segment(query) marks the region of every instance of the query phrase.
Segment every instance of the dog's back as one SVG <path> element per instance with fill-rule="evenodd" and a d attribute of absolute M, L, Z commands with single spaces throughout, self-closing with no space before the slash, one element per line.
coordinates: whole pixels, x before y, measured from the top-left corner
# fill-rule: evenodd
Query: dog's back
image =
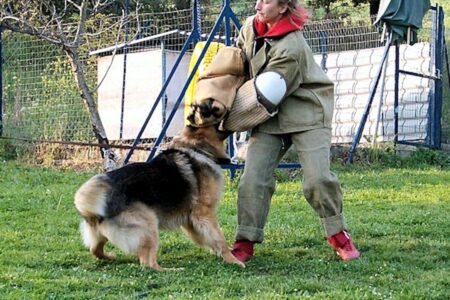
<path fill-rule="evenodd" d="M 168 149 L 149 162 L 132 163 L 121 168 L 99 175 L 94 176 L 79 188 L 75 195 L 75 206 L 80 213 L 88 222 L 95 218 L 99 221 L 116 216 L 122 212 L 135 202 L 140 202 L 162 213 L 189 209 L 193 199 L 197 193 L 197 180 L 195 172 L 196 164 L 189 152 L 175 149 Z"/>

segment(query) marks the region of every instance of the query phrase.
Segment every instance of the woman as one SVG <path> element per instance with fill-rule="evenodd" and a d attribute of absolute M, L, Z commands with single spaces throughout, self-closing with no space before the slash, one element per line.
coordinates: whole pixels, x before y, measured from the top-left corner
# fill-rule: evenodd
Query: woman
<path fill-rule="evenodd" d="M 302 35 L 301 30 L 307 18 L 307 11 L 298 4 L 298 0 L 256 0 L 256 15 L 247 19 L 240 32 L 238 46 L 244 51 L 249 67 L 249 76 L 254 78 L 265 72 L 275 72 L 281 75 L 286 84 L 286 92 L 277 108 L 278 114 L 253 129 L 248 146 L 245 168 L 239 184 L 238 197 L 238 224 L 236 238 L 232 252 L 242 263 L 248 260 L 254 255 L 254 244 L 263 242 L 264 229 L 271 200 L 275 187 L 274 171 L 282 157 L 291 145 L 295 145 L 304 175 L 303 190 L 306 199 L 318 215 L 328 240 L 343 260 L 357 259 L 360 255 L 347 232 L 342 211 L 342 194 L 340 184 L 335 174 L 331 172 L 329 160 L 331 141 L 331 126 L 334 103 L 333 84 L 326 75 L 315 62 L 310 48 Z M 260 89 L 256 91 L 276 89 L 277 85 Z M 265 95 L 258 94 L 263 99 Z"/>

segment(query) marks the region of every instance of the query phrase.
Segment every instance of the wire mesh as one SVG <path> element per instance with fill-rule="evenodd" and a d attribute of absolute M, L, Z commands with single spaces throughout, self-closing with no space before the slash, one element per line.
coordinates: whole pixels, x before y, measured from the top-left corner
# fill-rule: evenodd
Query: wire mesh
<path fill-rule="evenodd" d="M 3 39 L 3 136 L 23 139 L 75 142 L 94 142 L 95 139 L 85 106 L 76 87 L 70 64 L 61 48 L 30 36 L 4 31 Z M 192 29 L 192 11 L 187 9 L 141 14 L 131 14 L 123 23 L 119 17 L 99 16 L 96 20 L 88 22 L 85 43 L 80 49 L 89 86 L 96 93 L 98 85 L 102 83 L 103 78 L 97 78 L 97 67 L 98 57 L 123 54 L 125 48 L 128 54 L 163 48 L 167 51 L 179 51 Z M 337 101 L 336 108 L 347 106 L 349 110 L 345 117 L 352 121 L 351 128 L 344 128 L 342 119 L 345 115 L 335 115 L 335 135 L 345 131 L 349 137 L 354 131 L 358 121 L 357 106 L 364 106 L 355 95 L 369 89 L 373 79 L 372 74 L 376 63 L 371 58 L 374 53 L 367 52 L 363 58 L 369 60 L 370 66 L 343 70 L 347 66 L 335 64 L 337 69 L 333 71 L 331 56 L 363 50 L 369 50 L 383 46 L 378 30 L 372 26 L 373 18 L 363 21 L 336 20 L 312 21 L 302 30 L 319 63 L 325 59 L 325 67 L 336 82 Z M 408 98 L 411 103 L 401 104 L 403 120 L 400 125 L 405 132 L 424 131 L 423 126 L 426 128 L 428 91 L 417 90 Z M 216 20 L 221 8 L 217 6 L 201 7 L 201 27 L 204 39 Z M 241 22 L 254 13 L 252 2 L 233 5 L 233 10 Z M 424 21 L 424 28 L 421 32 L 420 41 L 426 43 L 431 42 L 431 12 Z M 382 119 L 389 120 L 393 108 L 384 102 Z M 224 41 L 225 30 L 223 24 L 215 41 Z M 417 124 L 408 123 L 409 119 L 417 119 L 419 115 L 425 119 Z M 384 122 L 381 131 L 386 132 L 390 130 L 391 122 Z M 347 72 L 351 72 L 353 81 L 347 81 L 341 77 Z M 335 138 L 333 142 L 349 142 L 348 138 Z M 444 117 L 443 128 L 449 128 L 448 117 Z M 125 43 L 125 26 L 129 31 L 128 44 Z M 412 92 L 405 87 L 401 90 L 400 95 Z M 233 27 L 232 37 L 237 37 L 238 31 Z M 430 55 L 429 49 L 422 52 L 426 58 Z M 346 63 L 355 64 L 357 56 Z M 118 144 L 126 144 L 131 141 L 117 141 Z M 344 95 L 340 91 L 347 88 L 348 93 Z M 424 58 L 421 64 L 430 63 Z M 443 136 L 444 140 L 450 138 Z M 448 89 L 443 92 L 448 94 Z"/>

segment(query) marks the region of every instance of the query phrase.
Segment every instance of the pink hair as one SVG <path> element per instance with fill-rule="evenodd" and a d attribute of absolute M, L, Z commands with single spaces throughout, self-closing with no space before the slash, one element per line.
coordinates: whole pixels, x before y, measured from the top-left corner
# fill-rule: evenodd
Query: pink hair
<path fill-rule="evenodd" d="M 298 0 L 278 0 L 278 4 L 281 5 L 287 5 L 287 9 L 285 13 L 286 16 L 289 16 L 290 22 L 296 25 L 300 28 L 302 28 L 309 19 L 309 13 L 307 9 L 300 4 L 299 5 Z"/>

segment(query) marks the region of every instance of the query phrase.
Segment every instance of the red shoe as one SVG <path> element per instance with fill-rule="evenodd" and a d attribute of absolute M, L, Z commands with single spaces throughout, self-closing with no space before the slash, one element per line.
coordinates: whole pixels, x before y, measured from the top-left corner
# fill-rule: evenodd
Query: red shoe
<path fill-rule="evenodd" d="M 241 262 L 245 262 L 252 258 L 254 253 L 254 242 L 246 241 L 247 240 L 243 240 L 239 241 L 236 241 L 233 246 L 231 251 L 234 256 Z"/>
<path fill-rule="evenodd" d="M 360 258 L 360 253 L 354 245 L 348 232 L 346 231 L 342 231 L 332 236 L 328 237 L 327 241 L 330 244 L 334 247 L 337 252 L 338 255 L 345 261 L 356 259 Z"/>

